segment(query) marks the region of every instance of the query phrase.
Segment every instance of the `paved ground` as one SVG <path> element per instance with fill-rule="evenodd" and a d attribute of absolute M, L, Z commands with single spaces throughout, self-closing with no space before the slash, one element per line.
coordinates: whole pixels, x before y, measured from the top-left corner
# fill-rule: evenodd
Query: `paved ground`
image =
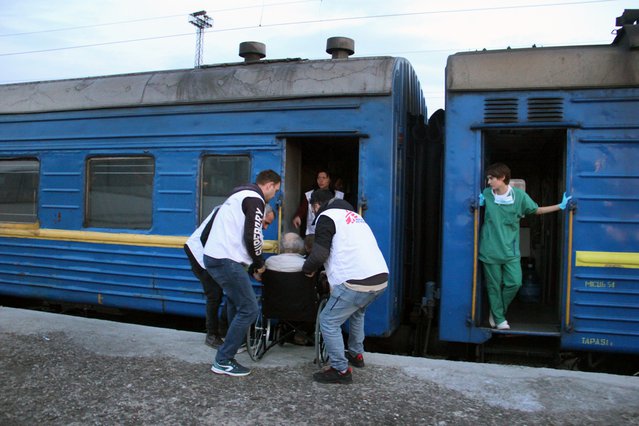
<path fill-rule="evenodd" d="M 367 368 L 354 371 L 354 384 L 348 386 L 315 384 L 310 378 L 314 370 L 312 348 L 288 345 L 272 348 L 258 364 L 252 363 L 245 353 L 238 356 L 240 362 L 255 369 L 251 375 L 240 379 L 215 375 L 209 370 L 214 351 L 203 344 L 204 334 L 178 331 L 0 307 L 0 425 L 63 425 L 105 424 L 146 425 L 202 424 L 315 425 L 403 424 L 446 425 L 522 425 L 539 424 L 584 425 L 639 425 L 639 377 L 457 362 L 366 353 Z"/>

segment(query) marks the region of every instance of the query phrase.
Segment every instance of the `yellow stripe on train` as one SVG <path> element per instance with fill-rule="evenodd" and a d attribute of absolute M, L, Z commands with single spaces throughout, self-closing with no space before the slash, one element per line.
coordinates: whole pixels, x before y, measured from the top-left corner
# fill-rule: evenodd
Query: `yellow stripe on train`
<path fill-rule="evenodd" d="M 625 252 L 606 252 L 584 251 L 576 251 L 576 266 L 591 267 L 605 267 L 628 268 L 639 268 L 639 253 Z"/>
<path fill-rule="evenodd" d="M 172 248 L 182 248 L 188 237 L 180 236 L 145 235 L 141 234 L 117 233 L 96 232 L 90 231 L 79 231 L 48 229 L 40 229 L 37 224 L 0 224 L 0 237 L 41 239 L 103 244 L 112 244 L 155 247 Z M 265 240 L 263 247 L 264 253 L 276 253 L 278 245 L 276 240 Z"/>

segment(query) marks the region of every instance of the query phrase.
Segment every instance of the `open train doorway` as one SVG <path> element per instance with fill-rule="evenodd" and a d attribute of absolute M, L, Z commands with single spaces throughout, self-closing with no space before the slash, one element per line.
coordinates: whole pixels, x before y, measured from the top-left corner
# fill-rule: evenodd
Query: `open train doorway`
<path fill-rule="evenodd" d="M 299 229 L 294 227 L 292 222 L 297 212 L 305 192 L 316 188 L 316 175 L 319 170 L 327 170 L 331 176 L 331 189 L 343 191 L 345 199 L 357 209 L 359 185 L 359 138 L 353 137 L 301 137 L 286 139 L 285 192 L 283 196 L 282 221 L 283 232 L 297 232 L 304 237 L 306 220 L 304 217 Z"/>
<path fill-rule="evenodd" d="M 563 277 L 562 270 L 564 252 L 563 243 L 563 216 L 556 212 L 543 215 L 533 215 L 522 218 L 520 222 L 520 245 L 523 279 L 523 284 L 517 296 L 508 309 L 507 318 L 513 330 L 532 333 L 556 333 L 560 330 Z M 499 162 L 507 165 L 511 170 L 511 186 L 516 186 L 524 190 L 540 207 L 560 203 L 566 187 L 566 163 L 567 131 L 563 129 L 500 129 L 485 131 L 483 135 L 484 161 L 484 170 L 491 164 Z M 487 297 L 484 289 L 483 296 L 484 300 L 483 323 L 487 323 L 488 309 Z"/>

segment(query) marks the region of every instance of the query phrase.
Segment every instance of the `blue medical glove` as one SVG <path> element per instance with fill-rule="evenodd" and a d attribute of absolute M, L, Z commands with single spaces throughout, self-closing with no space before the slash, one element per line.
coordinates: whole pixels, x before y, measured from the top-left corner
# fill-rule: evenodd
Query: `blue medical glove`
<path fill-rule="evenodd" d="M 567 197 L 565 192 L 564 192 L 562 200 L 558 207 L 562 210 L 564 210 L 567 206 L 569 201 L 572 197 L 573 196 L 569 196 Z"/>
<path fill-rule="evenodd" d="M 479 206 L 484 206 L 485 204 L 485 199 L 482 192 L 481 194 L 480 192 L 479 197 Z"/>

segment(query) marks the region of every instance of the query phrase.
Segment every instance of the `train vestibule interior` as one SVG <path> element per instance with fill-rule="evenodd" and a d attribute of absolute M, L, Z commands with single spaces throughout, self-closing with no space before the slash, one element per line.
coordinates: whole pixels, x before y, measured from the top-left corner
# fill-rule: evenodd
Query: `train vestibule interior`
<path fill-rule="evenodd" d="M 542 215 L 533 215 L 522 218 L 520 222 L 520 244 L 523 280 L 523 284 L 517 296 L 510 306 L 506 315 L 512 329 L 528 332 L 558 332 L 561 318 L 562 285 L 565 281 L 562 268 L 564 255 L 563 221 L 564 215 L 560 212 L 553 212 Z M 483 135 L 483 160 L 484 170 L 491 164 L 499 162 L 507 165 L 511 170 L 511 186 L 521 187 L 541 207 L 560 203 L 566 187 L 566 157 L 567 133 L 565 129 L 501 129 L 485 131 Z M 482 325 L 487 326 L 489 311 L 487 297 L 484 283 L 482 295 Z M 485 176 L 481 176 L 486 186 Z"/>
<path fill-rule="evenodd" d="M 297 232 L 304 237 L 305 217 L 299 230 L 291 224 L 305 192 L 316 188 L 316 175 L 319 170 L 327 170 L 331 176 L 331 189 L 343 191 L 345 199 L 357 210 L 358 194 L 359 152 L 359 139 L 351 137 L 310 137 L 306 138 L 287 138 L 285 148 L 285 186 L 282 196 L 282 232 Z"/>

